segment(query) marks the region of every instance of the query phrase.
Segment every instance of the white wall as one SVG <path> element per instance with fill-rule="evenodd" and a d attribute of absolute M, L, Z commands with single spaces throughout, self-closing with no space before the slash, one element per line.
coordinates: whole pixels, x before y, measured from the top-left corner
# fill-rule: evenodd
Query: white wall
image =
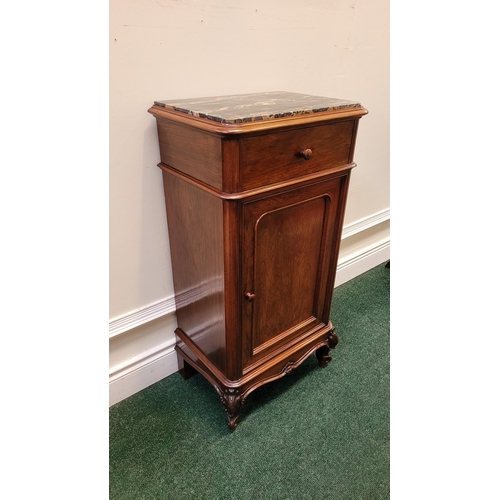
<path fill-rule="evenodd" d="M 346 214 L 337 285 L 387 259 L 389 252 L 389 0 L 284 0 L 271 2 L 263 0 L 110 0 L 110 336 L 110 404 L 114 403 L 172 373 L 177 368 L 173 349 L 175 317 L 170 260 L 161 177 L 155 119 L 146 111 L 155 100 L 281 90 L 358 100 L 370 111 L 360 122 L 355 160 L 358 166 L 353 172 Z"/>

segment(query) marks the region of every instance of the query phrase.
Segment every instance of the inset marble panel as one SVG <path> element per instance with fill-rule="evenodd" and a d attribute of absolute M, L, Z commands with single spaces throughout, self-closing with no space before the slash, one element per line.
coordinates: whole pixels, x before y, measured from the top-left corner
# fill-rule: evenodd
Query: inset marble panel
<path fill-rule="evenodd" d="M 169 109 L 221 123 L 234 124 L 257 121 L 262 121 L 291 116 L 308 114 L 348 108 L 361 108 L 360 102 L 334 98 L 280 91 L 269 92 L 189 99 L 155 101 L 155 104 Z"/>

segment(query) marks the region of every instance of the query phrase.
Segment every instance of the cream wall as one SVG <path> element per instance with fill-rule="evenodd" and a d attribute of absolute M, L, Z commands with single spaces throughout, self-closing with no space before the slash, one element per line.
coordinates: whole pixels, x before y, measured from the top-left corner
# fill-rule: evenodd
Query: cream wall
<path fill-rule="evenodd" d="M 171 271 L 161 178 L 155 120 L 147 111 L 154 100 L 280 90 L 359 100 L 370 111 L 360 122 L 355 160 L 358 166 L 353 172 L 345 220 L 345 234 L 339 264 L 345 270 L 344 281 L 389 257 L 389 0 L 290 0 L 286 1 L 244 0 L 110 0 L 110 380 L 110 402 L 114 403 L 176 370 L 173 348 L 175 317 Z"/>

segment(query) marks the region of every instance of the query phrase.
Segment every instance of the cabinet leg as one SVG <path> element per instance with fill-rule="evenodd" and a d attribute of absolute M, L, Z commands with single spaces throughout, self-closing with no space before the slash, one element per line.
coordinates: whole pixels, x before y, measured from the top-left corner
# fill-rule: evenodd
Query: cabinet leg
<path fill-rule="evenodd" d="M 333 328 L 328 338 L 328 345 L 322 346 L 316 350 L 316 356 L 318 360 L 318 363 L 321 368 L 324 368 L 332 359 L 329 353 L 330 349 L 333 349 L 338 343 L 338 336 L 334 332 Z"/>
<path fill-rule="evenodd" d="M 188 379 L 197 373 L 197 371 L 178 354 L 177 354 L 179 370 L 179 372 L 183 378 L 187 380 Z"/>
<path fill-rule="evenodd" d="M 234 389 L 226 389 L 225 391 L 219 393 L 221 401 L 225 408 L 228 420 L 228 425 L 231 431 L 235 430 L 238 424 L 238 420 L 240 416 L 241 412 L 241 408 L 244 400 L 241 394 L 240 394 Z"/>
<path fill-rule="evenodd" d="M 332 358 L 329 354 L 330 350 L 328 346 L 321 346 L 320 348 L 316 350 L 316 356 L 318 360 L 318 363 L 321 368 L 325 368 L 327 365 L 332 359 Z"/>

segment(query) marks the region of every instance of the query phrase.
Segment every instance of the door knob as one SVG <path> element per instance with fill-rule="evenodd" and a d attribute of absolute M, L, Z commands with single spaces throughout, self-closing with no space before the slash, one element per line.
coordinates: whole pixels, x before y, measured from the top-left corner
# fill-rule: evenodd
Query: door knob
<path fill-rule="evenodd" d="M 312 157 L 312 150 L 310 149 L 302 149 L 299 154 L 305 159 L 308 160 Z"/>
<path fill-rule="evenodd" d="M 255 296 L 255 294 L 248 292 L 245 294 L 245 298 L 250 302 L 252 302 L 254 300 Z"/>

